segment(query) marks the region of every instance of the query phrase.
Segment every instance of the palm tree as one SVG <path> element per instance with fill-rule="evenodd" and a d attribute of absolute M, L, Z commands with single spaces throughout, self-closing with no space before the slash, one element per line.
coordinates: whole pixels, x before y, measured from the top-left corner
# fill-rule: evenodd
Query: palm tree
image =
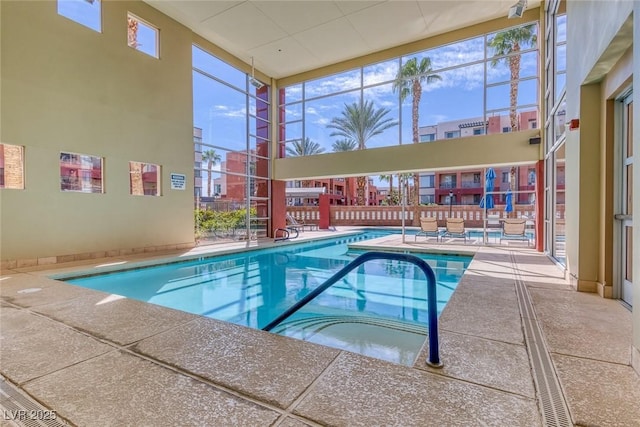
<path fill-rule="evenodd" d="M 366 149 L 366 142 L 371 138 L 382 133 L 387 129 L 398 125 L 398 122 L 386 116 L 390 110 L 386 108 L 375 109 L 372 101 L 366 101 L 363 103 L 354 102 L 353 104 L 345 104 L 344 109 L 340 117 L 334 117 L 326 127 L 334 130 L 330 135 L 344 138 L 355 141 L 359 150 Z M 357 193 L 358 205 L 365 206 L 365 188 L 367 180 L 367 176 L 359 176 L 356 181 L 357 183 Z"/>
<path fill-rule="evenodd" d="M 500 62 L 504 61 L 508 64 L 511 76 L 510 91 L 510 122 L 512 131 L 519 130 L 519 126 L 517 114 L 517 103 L 521 56 L 518 52 L 523 48 L 534 47 L 537 42 L 537 36 L 535 30 L 535 24 L 531 24 L 525 26 L 514 28 L 499 32 L 495 36 L 488 44 L 494 51 L 494 58 L 491 62 L 491 67 L 496 67 Z"/>
<path fill-rule="evenodd" d="M 414 177 L 415 177 L 415 174 L 411 173 L 401 173 L 403 174 L 398 174 L 398 193 L 399 201 L 402 201 L 403 197 L 402 195 L 404 194 L 408 194 L 409 192 L 409 180 Z M 415 214 L 414 217 L 415 219 Z"/>
<path fill-rule="evenodd" d="M 208 197 L 211 197 L 212 189 L 212 170 L 214 165 L 221 161 L 221 157 L 213 148 L 202 153 L 202 161 L 209 162 L 207 163 L 208 175 L 208 180 L 207 193 Z"/>
<path fill-rule="evenodd" d="M 343 139 L 341 140 L 335 141 L 332 146 L 333 151 L 336 152 L 352 151 L 356 149 L 357 148 L 357 144 L 356 142 L 352 140 Z"/>
<path fill-rule="evenodd" d="M 334 142 L 332 148 L 334 152 L 339 152 L 352 151 L 357 148 L 357 144 L 354 140 L 346 139 L 342 139 Z M 350 206 L 351 200 L 351 192 L 349 184 L 350 180 L 350 177 L 345 177 L 345 204 Z"/>
<path fill-rule="evenodd" d="M 388 174 L 390 175 L 380 175 L 379 177 L 381 181 L 384 181 L 389 182 L 389 195 L 388 199 L 390 205 L 392 199 L 391 197 L 393 193 L 393 174 Z"/>
<path fill-rule="evenodd" d="M 416 57 L 410 59 L 402 66 L 397 75 L 393 87 L 394 92 L 399 91 L 401 104 L 410 94 L 412 97 L 412 128 L 413 144 L 419 143 L 419 106 L 422 95 L 422 83 L 430 84 L 436 81 L 442 80 L 441 76 L 432 73 L 432 66 L 430 57 L 424 57 L 418 63 L 418 58 Z M 419 204 L 419 173 L 413 173 L 414 189 L 413 190 L 412 204 L 417 207 Z"/>
<path fill-rule="evenodd" d="M 304 156 L 311 155 L 320 154 L 326 150 L 317 143 L 312 141 L 307 137 L 302 140 L 296 140 L 291 143 L 289 143 L 286 149 L 286 154 L 293 157 L 298 156 Z M 302 187 L 308 187 L 310 182 L 310 181 L 304 179 L 301 183 Z"/>
<path fill-rule="evenodd" d="M 303 156 L 319 154 L 323 153 L 325 149 L 321 147 L 318 143 L 311 141 L 309 137 L 307 137 L 303 140 L 296 140 L 288 145 L 286 149 L 286 154 L 289 156 Z"/>

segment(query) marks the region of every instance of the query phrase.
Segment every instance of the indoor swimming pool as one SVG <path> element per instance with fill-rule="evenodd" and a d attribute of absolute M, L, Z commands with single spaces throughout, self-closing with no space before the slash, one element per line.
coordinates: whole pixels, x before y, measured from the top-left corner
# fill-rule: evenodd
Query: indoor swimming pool
<path fill-rule="evenodd" d="M 180 262 L 104 274 L 58 279 L 76 285 L 259 329 L 263 328 L 284 311 L 332 276 L 363 252 L 348 248 L 349 244 L 384 236 L 392 232 L 373 229 L 346 236 Z M 325 291 L 277 327 L 272 332 L 405 364 L 412 363 L 425 340 L 427 332 L 427 281 L 423 272 L 414 265 L 403 261 L 373 260 L 362 265 Z M 438 315 L 442 311 L 471 260 L 469 256 L 413 253 L 430 265 L 436 275 Z"/>

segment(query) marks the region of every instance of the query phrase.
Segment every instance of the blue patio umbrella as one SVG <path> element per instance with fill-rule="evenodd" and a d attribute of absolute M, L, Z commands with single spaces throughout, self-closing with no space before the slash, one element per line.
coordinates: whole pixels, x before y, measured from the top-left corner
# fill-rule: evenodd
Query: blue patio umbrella
<path fill-rule="evenodd" d="M 512 193 L 510 189 L 508 189 L 505 198 L 505 212 L 513 212 Z"/>
<path fill-rule="evenodd" d="M 494 180 L 496 176 L 496 174 L 493 168 L 488 168 L 485 174 L 485 196 L 481 199 L 479 207 L 485 208 L 485 200 L 486 202 L 486 209 L 490 209 L 494 208 L 494 199 L 492 194 L 486 194 L 487 193 L 493 191 L 494 184 Z"/>

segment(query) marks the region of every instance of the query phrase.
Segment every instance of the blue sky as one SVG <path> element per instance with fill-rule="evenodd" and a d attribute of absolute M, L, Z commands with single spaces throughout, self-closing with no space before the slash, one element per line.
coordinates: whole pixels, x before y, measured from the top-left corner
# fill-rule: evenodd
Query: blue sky
<path fill-rule="evenodd" d="M 433 71 L 442 78 L 429 84 L 423 84 L 419 126 L 432 125 L 447 121 L 482 117 L 486 110 L 489 115 L 493 109 L 509 108 L 509 84 L 510 74 L 507 64 L 503 61 L 495 66 L 485 65 L 484 58 L 492 53 L 484 51 L 485 39 L 481 36 L 401 57 L 402 63 L 413 57 L 430 57 Z M 395 58 L 304 83 L 307 102 L 304 106 L 305 136 L 320 144 L 328 153 L 336 138 L 330 136 L 331 130 L 325 127 L 333 117 L 339 117 L 346 103 L 358 102 L 362 93 L 364 99 L 373 101 L 376 108 L 389 108 L 389 118 L 402 122 L 402 126 L 394 127 L 367 142 L 369 148 L 407 143 L 411 143 L 411 96 L 399 105 L 398 94 L 393 91 L 393 83 L 401 62 Z M 246 150 L 246 113 L 255 114 L 255 98 L 247 103 L 247 75 L 194 46 L 193 51 L 193 65 L 221 81 L 216 81 L 197 72 L 193 72 L 194 126 L 202 128 L 204 143 L 220 146 L 232 151 Z M 101 0 L 58 0 L 58 13 L 101 33 Z M 537 104 L 537 85 L 538 51 L 522 54 L 520 78 L 535 77 L 520 83 L 519 105 Z M 303 116 L 302 104 L 290 104 L 302 98 L 302 83 L 285 88 L 286 121 L 301 120 Z M 154 56 L 157 33 L 142 21 L 138 29 L 138 49 Z M 302 138 L 303 123 L 291 123 L 286 127 L 287 139 Z M 560 17 L 558 27 L 558 41 L 566 41 L 566 17 Z M 558 68 L 563 69 L 566 62 L 566 45 L 558 49 Z M 563 86 L 565 76 L 560 74 L 557 81 Z M 255 94 L 255 88 L 248 86 L 250 93 Z M 487 84 L 485 101 L 485 71 Z M 224 150 L 218 149 L 219 154 L 224 154 Z M 362 81 L 365 88 L 359 89 Z"/>

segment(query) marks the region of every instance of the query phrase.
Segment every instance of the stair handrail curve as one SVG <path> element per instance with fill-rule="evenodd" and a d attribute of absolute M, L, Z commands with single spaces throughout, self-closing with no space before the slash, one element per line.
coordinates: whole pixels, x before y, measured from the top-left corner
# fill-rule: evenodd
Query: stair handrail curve
<path fill-rule="evenodd" d="M 261 330 L 270 331 L 275 327 L 345 276 L 353 270 L 366 262 L 376 259 L 380 259 L 402 261 L 411 263 L 417 266 L 424 272 L 427 280 L 428 335 L 429 353 L 426 363 L 430 366 L 436 368 L 441 368 L 444 364 L 440 361 L 439 352 L 439 346 L 437 316 L 436 281 L 435 275 L 432 269 L 426 261 L 414 255 L 406 253 L 402 253 L 371 251 L 363 254 L 359 256 L 344 267 L 319 286 L 286 310 Z"/>

